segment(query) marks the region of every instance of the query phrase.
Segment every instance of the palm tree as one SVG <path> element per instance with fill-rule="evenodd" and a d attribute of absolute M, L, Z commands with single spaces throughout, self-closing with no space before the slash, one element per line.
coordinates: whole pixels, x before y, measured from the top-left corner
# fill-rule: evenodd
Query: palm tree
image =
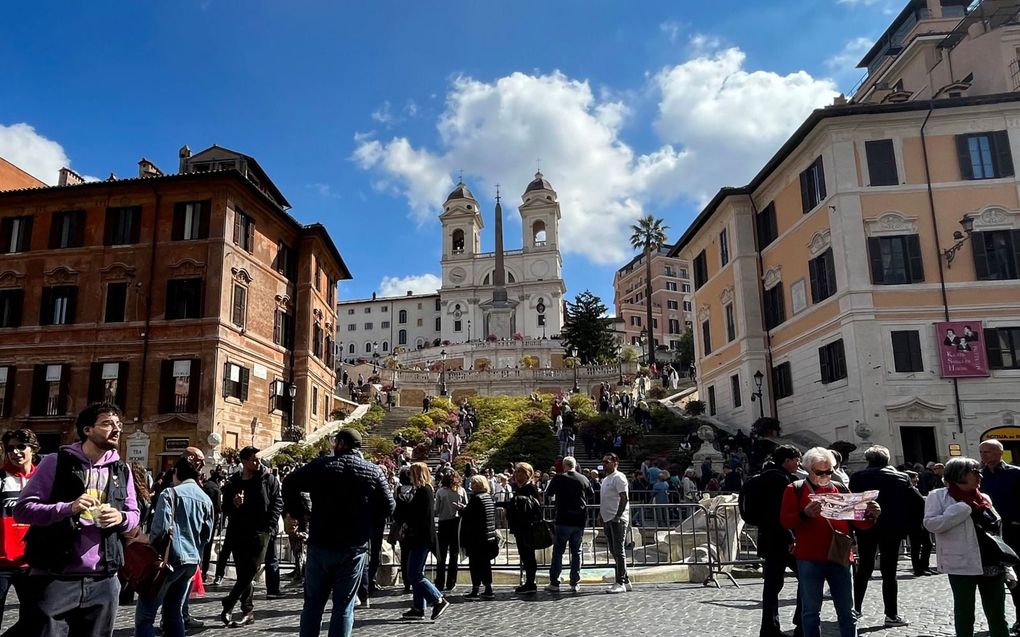
<path fill-rule="evenodd" d="M 631 226 L 632 234 L 630 238 L 630 243 L 635 250 L 644 250 L 646 271 L 645 290 L 646 312 L 646 329 L 648 336 L 648 357 L 647 361 L 649 365 L 655 363 L 655 344 L 654 333 L 652 329 L 652 277 L 651 264 L 652 258 L 667 241 L 666 232 L 669 228 L 663 224 L 663 219 L 659 219 L 647 214 Z"/>

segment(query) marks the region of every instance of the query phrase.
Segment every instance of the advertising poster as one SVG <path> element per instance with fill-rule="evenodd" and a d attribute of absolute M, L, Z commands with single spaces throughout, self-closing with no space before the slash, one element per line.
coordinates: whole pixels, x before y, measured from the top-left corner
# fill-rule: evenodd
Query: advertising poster
<path fill-rule="evenodd" d="M 936 323 L 936 342 L 938 350 L 942 378 L 985 377 L 989 376 L 982 324 L 980 321 L 960 321 L 958 322 L 944 322 Z"/>

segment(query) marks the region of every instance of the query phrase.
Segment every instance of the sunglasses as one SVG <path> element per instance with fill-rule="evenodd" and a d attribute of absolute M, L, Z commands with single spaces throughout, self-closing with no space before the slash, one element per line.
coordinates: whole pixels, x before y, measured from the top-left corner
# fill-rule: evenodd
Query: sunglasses
<path fill-rule="evenodd" d="M 6 453 L 13 453 L 17 451 L 23 452 L 28 449 L 28 446 L 24 444 L 20 444 L 15 446 L 6 446 Z"/>
<path fill-rule="evenodd" d="M 831 470 L 813 470 L 814 475 L 819 476 L 831 476 L 834 474 L 833 470 L 829 469 Z"/>

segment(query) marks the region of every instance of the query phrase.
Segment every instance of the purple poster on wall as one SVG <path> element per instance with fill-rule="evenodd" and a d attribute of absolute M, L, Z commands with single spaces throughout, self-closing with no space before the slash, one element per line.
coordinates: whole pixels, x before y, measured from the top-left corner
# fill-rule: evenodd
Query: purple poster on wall
<path fill-rule="evenodd" d="M 938 346 L 941 374 L 945 378 L 984 377 L 989 376 L 983 330 L 981 321 L 936 322 L 936 342 Z"/>

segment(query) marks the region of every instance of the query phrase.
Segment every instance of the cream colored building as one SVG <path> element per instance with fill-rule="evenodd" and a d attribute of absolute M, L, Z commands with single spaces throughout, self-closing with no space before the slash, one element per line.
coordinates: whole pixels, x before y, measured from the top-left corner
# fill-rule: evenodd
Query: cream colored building
<path fill-rule="evenodd" d="M 976 20 L 975 15 L 1018 4 L 984 1 L 969 17 L 956 10 L 969 2 L 911 2 L 882 38 L 897 46 L 875 48 L 862 63 L 872 71 L 851 102 L 815 111 L 746 187 L 722 189 L 679 240 L 672 254 L 692 263 L 699 394 L 718 419 L 747 429 L 761 413 L 778 416 L 785 430 L 824 442 L 848 440 L 862 449 L 874 443 L 890 446 L 897 462 L 940 460 L 954 454 L 975 455 L 982 437 L 1020 438 L 1020 318 L 1020 191 L 1013 164 L 1020 155 L 1020 96 L 1014 83 L 1020 27 L 1013 21 Z M 938 323 L 948 320 L 983 326 L 989 375 L 947 379 L 940 370 Z M 763 405 L 753 402 L 755 372 L 763 372 Z M 728 254 L 720 249 L 724 232 Z"/>

